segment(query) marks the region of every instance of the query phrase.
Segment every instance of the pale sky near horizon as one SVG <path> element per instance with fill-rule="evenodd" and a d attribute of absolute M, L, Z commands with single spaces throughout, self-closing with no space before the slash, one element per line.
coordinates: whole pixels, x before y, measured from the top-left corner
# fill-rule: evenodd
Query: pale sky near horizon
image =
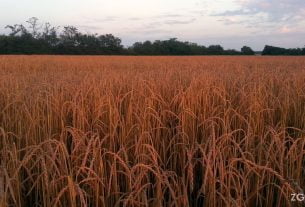
<path fill-rule="evenodd" d="M 104 34 L 111 33 L 121 38 L 124 45 L 130 45 L 137 41 L 164 39 L 175 37 L 181 40 L 195 42 L 203 45 L 220 44 L 226 48 L 239 49 L 245 44 L 256 50 L 261 50 L 265 44 L 286 47 L 303 47 L 305 43 L 305 0 L 144 0 L 85 0 L 0 0 L 0 33 L 9 32 L 3 28 L 8 24 L 19 24 L 34 16 L 40 19 L 40 23 L 49 22 L 55 26 L 73 25 L 83 32 Z"/>

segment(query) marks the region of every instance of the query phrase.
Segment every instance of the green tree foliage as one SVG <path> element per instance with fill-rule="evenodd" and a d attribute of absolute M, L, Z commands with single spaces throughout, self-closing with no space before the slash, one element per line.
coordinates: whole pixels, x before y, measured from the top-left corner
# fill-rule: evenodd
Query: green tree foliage
<path fill-rule="evenodd" d="M 224 53 L 224 50 L 222 46 L 218 45 L 212 45 L 208 47 L 208 50 L 210 54 L 215 55 L 219 55 Z"/>
<path fill-rule="evenodd" d="M 255 53 L 251 48 L 247 46 L 243 46 L 241 49 L 241 53 L 244 55 L 255 55 Z"/>
<path fill-rule="evenodd" d="M 301 49 L 302 48 L 293 48 L 287 49 L 279 47 L 277 47 L 266 45 L 262 53 L 262 55 L 291 55 L 296 56 L 305 55 L 305 48 Z"/>
<path fill-rule="evenodd" d="M 97 34 L 81 34 L 76 27 L 70 26 L 64 27 L 60 33 L 58 32 L 59 28 L 51 26 L 51 24 L 47 23 L 43 25 L 39 23 L 37 18 L 33 17 L 27 21 L 28 27 L 21 24 L 11 25 L 5 27 L 10 30 L 9 35 L 0 35 L 0 54 L 73 54 L 79 55 L 84 54 L 99 55 L 108 54 L 106 55 L 121 54 L 124 52 L 121 44 L 121 40 L 111 34 L 102 35 L 98 36 Z"/>
<path fill-rule="evenodd" d="M 212 45 L 207 48 L 204 46 L 199 45 L 195 43 L 185 42 L 179 41 L 175 38 L 170 38 L 172 39 L 161 41 L 162 40 L 157 40 L 153 42 L 148 41 L 142 42 L 138 42 L 134 43 L 132 47 L 128 48 L 128 50 L 130 54 L 139 55 L 240 55 L 241 53 L 235 50 L 225 50 L 219 45 Z"/>
<path fill-rule="evenodd" d="M 254 55 L 255 53 L 250 47 L 245 46 L 239 51 L 230 49 L 226 50 L 220 45 L 211 45 L 207 47 L 193 43 L 180 41 L 176 38 L 171 38 L 167 40 L 157 40 L 153 42 L 149 41 L 139 42 L 134 43 L 131 47 L 124 48 L 122 44 L 121 39 L 111 34 L 100 35 L 96 34 L 83 34 L 75 26 L 66 26 L 61 29 L 58 27 L 53 27 L 50 23 L 40 24 L 38 19 L 35 16 L 26 21 L 26 26 L 21 24 L 9 25 L 5 28 L 10 30 L 9 35 L 0 35 L 0 54 L 60 54 L 83 55 L 169 55 Z M 266 45 L 261 55 L 305 55 L 305 48 L 288 49 L 270 46 Z"/>
<path fill-rule="evenodd" d="M 208 47 L 202 46 L 194 43 L 178 41 L 177 38 L 173 38 L 166 40 L 157 40 L 153 42 L 149 41 L 141 42 L 137 42 L 131 47 L 125 49 L 122 45 L 121 39 L 111 34 L 100 35 L 96 34 L 82 34 L 75 26 L 66 26 L 59 32 L 59 27 L 53 27 L 50 23 L 40 24 L 37 18 L 33 17 L 26 21 L 27 25 L 9 25 L 5 28 L 10 29 L 9 35 L 0 35 L 0 54 L 69 54 L 80 55 L 84 54 L 93 55 L 116 55 L 120 54 L 131 55 L 240 55 L 240 52 L 233 50 L 225 50 L 219 45 L 212 45 Z"/>

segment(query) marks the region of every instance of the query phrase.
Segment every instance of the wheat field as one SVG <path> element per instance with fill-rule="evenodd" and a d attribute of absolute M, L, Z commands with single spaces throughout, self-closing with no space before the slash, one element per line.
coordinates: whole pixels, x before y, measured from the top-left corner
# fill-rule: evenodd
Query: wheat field
<path fill-rule="evenodd" d="M 291 203 L 291 193 L 302 193 L 305 188 L 305 59 L 301 57 L 162 57 L 24 56 L 0 56 L 0 206 L 75 207 L 95 206 L 108 207 L 178 207 L 259 206 L 264 207 L 303 206 L 303 202 Z"/>

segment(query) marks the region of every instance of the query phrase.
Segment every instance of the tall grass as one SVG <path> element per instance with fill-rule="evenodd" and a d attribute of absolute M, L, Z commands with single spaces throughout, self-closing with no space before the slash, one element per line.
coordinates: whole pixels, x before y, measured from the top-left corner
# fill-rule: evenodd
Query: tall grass
<path fill-rule="evenodd" d="M 303 205 L 303 203 L 292 203 L 290 194 L 303 192 L 305 184 L 305 58 L 265 57 L 62 57 L 40 56 L 0 56 L 0 206 L 63 206 L 99 206 L 104 207 L 121 206 L 132 207 L 232 206 L 251 206 L 274 207 Z"/>

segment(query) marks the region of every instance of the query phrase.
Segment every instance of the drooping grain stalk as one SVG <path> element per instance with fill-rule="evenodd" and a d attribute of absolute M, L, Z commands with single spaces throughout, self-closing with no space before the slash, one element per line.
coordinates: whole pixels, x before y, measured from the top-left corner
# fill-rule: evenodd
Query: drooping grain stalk
<path fill-rule="evenodd" d="M 290 193 L 303 193 L 305 186 L 305 75 L 303 58 L 215 57 L 102 57 L 0 56 L 0 206 L 106 206 L 155 206 L 212 206 L 297 206 L 303 204 L 290 202 Z"/>

